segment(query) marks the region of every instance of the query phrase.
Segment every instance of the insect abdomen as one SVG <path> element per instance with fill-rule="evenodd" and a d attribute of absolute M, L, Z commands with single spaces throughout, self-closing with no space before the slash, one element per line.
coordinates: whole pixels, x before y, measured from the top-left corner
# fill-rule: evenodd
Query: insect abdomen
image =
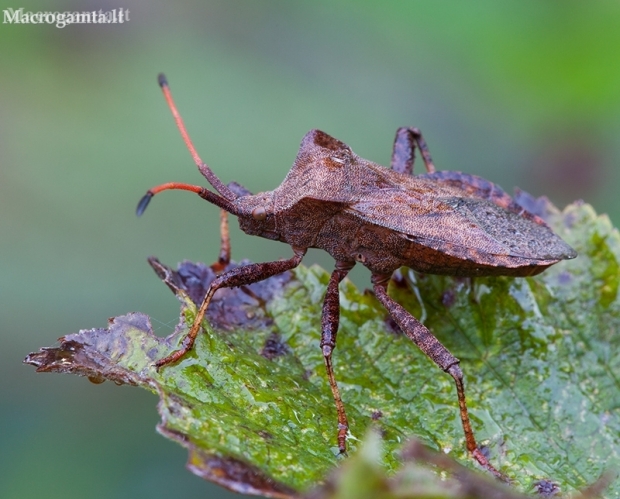
<path fill-rule="evenodd" d="M 454 206 L 456 211 L 474 224 L 496 242 L 505 247 L 508 256 L 536 260 L 550 260 L 557 261 L 576 257 L 576 252 L 550 229 L 549 227 L 530 218 L 503 208 L 489 201 L 475 198 L 461 198 Z"/>

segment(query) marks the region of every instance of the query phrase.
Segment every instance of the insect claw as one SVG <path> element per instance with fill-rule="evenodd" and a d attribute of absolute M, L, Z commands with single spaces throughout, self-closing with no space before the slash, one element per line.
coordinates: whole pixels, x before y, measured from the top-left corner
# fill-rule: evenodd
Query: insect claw
<path fill-rule="evenodd" d="M 150 191 L 146 191 L 148 192 L 142 197 L 137 206 L 136 211 L 137 216 L 141 216 L 146 209 L 150 201 L 154 194 Z"/>
<path fill-rule="evenodd" d="M 472 453 L 472 455 L 477 462 L 486 470 L 496 478 L 505 483 L 510 484 L 513 482 L 508 477 L 499 471 L 492 465 L 490 463 L 487 458 L 478 446 Z"/>

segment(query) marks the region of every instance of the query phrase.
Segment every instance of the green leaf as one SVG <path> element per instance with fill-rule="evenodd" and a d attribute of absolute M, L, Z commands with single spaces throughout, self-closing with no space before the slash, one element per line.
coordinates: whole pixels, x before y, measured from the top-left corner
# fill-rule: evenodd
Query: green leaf
<path fill-rule="evenodd" d="M 190 449 L 189 468 L 200 476 L 241 492 L 289 498 L 323 481 L 330 470 L 348 460 L 337 455 L 335 410 L 319 346 L 321 303 L 329 277 L 320 267 L 298 268 L 294 273 L 244 289 L 219 291 L 209 311 L 209 322 L 196 342 L 195 349 L 177 364 L 155 371 L 153 362 L 172 352 L 194 318 L 195 306 L 209 280 L 209 268 L 184 262 L 176 273 L 154 260 L 150 263 L 182 301 L 183 315 L 175 333 L 164 340 L 154 336 L 147 316 L 136 313 L 113 319 L 108 329 L 94 329 L 62 337 L 59 346 L 29 355 L 26 360 L 42 371 L 74 372 L 98 381 L 105 379 L 141 386 L 159 394 L 160 432 Z M 540 480 L 550 480 L 569 492 L 595 482 L 604 471 L 620 467 L 620 335 L 620 303 L 618 298 L 620 238 L 605 216 L 597 216 L 589 205 L 573 204 L 562 213 L 547 207 L 549 224 L 580 253 L 578 259 L 559 263 L 534 279 L 491 278 L 461 279 L 405 272 L 391 284 L 390 293 L 416 316 L 461 360 L 470 412 L 478 441 L 487 447 L 491 462 L 512 479 L 519 490 L 531 493 Z M 453 379 L 434 365 L 386 320 L 386 313 L 370 293 L 358 291 L 350 281 L 341 284 L 341 321 L 334 358 L 335 372 L 350 421 L 349 449 L 353 455 L 370 426 L 381 428 L 384 456 L 380 467 L 389 477 L 402 467 L 400 450 L 411 435 L 471 468 L 477 468 L 466 452 Z M 620 497 L 620 482 L 613 482 L 607 497 Z"/>

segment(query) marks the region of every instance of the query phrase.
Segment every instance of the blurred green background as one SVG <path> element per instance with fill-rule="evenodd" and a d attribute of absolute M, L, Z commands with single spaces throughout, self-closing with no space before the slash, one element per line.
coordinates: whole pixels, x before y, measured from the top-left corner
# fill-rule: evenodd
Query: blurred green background
<path fill-rule="evenodd" d="M 23 7 L 27 12 L 129 8 L 130 21 L 121 25 L 0 25 L 0 497 L 131 498 L 235 497 L 198 479 L 184 469 L 186 451 L 156 434 L 156 397 L 141 390 L 105 384 L 96 386 L 78 377 L 38 374 L 20 363 L 26 354 L 80 328 L 105 327 L 107 318 L 131 311 L 148 312 L 159 335 L 169 334 L 177 321 L 177 301 L 145 263 L 152 253 L 168 264 L 187 259 L 211 262 L 218 256 L 218 210 L 189 193 L 171 192 L 159 196 L 141 219 L 134 217 L 135 204 L 149 187 L 171 180 L 205 184 L 184 147 L 156 83 L 156 74 L 164 70 L 198 151 L 225 182 L 236 180 L 255 192 L 275 188 L 289 170 L 304 132 L 317 127 L 348 143 L 360 156 L 388 165 L 395 128 L 410 124 L 422 128 L 438 168 L 471 172 L 501 184 L 509 192 L 516 185 L 536 195 L 546 194 L 559 206 L 581 197 L 620 222 L 620 171 L 620 4 L 616 1 L 464 0 L 299 2 L 222 0 L 167 3 L 148 1 L 65 1 L 11 3 L 1 0 L 2 9 Z M 232 256 L 260 261 L 290 256 L 287 246 L 243 235 L 234 227 Z M 305 260 L 331 267 L 330 259 L 312 251 Z M 353 278 L 363 286 L 368 274 L 359 269 Z"/>

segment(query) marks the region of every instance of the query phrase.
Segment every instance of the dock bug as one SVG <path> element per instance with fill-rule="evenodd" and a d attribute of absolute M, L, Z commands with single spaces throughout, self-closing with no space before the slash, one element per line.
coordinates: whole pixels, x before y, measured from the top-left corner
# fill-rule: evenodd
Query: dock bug
<path fill-rule="evenodd" d="M 312 130 L 305 135 L 294 163 L 281 185 L 274 190 L 254 195 L 235 182 L 225 185 L 201 159 L 193 146 L 171 96 L 166 78 L 159 74 L 159 83 L 184 141 L 200 171 L 217 193 L 204 187 L 180 183 L 166 183 L 150 189 L 138 204 L 137 214 L 141 215 L 154 195 L 165 190 L 181 189 L 190 191 L 238 218 L 241 229 L 248 234 L 281 241 L 291 246 L 294 255 L 286 260 L 250 264 L 220 273 L 210 285 L 189 332 L 183 339 L 180 348 L 155 363 L 159 369 L 180 360 L 192 347 L 213 294 L 220 288 L 248 285 L 299 266 L 308 248 L 319 248 L 328 252 L 336 261 L 323 301 L 320 344 L 338 416 L 337 442 L 341 453 L 345 453 L 348 424 L 346 413 L 334 375 L 332 357 L 339 325 L 339 284 L 357 262 L 369 268 L 375 296 L 406 335 L 436 364 L 454 378 L 467 448 L 477 462 L 498 478 L 503 478 L 478 448 L 468 415 L 462 373 L 458 361 L 429 330 L 387 294 L 387 285 L 394 271 L 404 265 L 422 273 L 458 276 L 533 276 L 561 260 L 575 258 L 577 254 L 538 217 L 526 211 L 499 187 L 483 178 L 454 171 L 435 171 L 427 146 L 419 130 L 415 128 L 400 128 L 396 133 L 390 169 L 359 157 L 344 143 L 319 130 Z M 414 153 L 417 146 L 428 173 L 413 176 Z M 226 260 L 229 246 L 225 235 L 220 259 Z"/>

